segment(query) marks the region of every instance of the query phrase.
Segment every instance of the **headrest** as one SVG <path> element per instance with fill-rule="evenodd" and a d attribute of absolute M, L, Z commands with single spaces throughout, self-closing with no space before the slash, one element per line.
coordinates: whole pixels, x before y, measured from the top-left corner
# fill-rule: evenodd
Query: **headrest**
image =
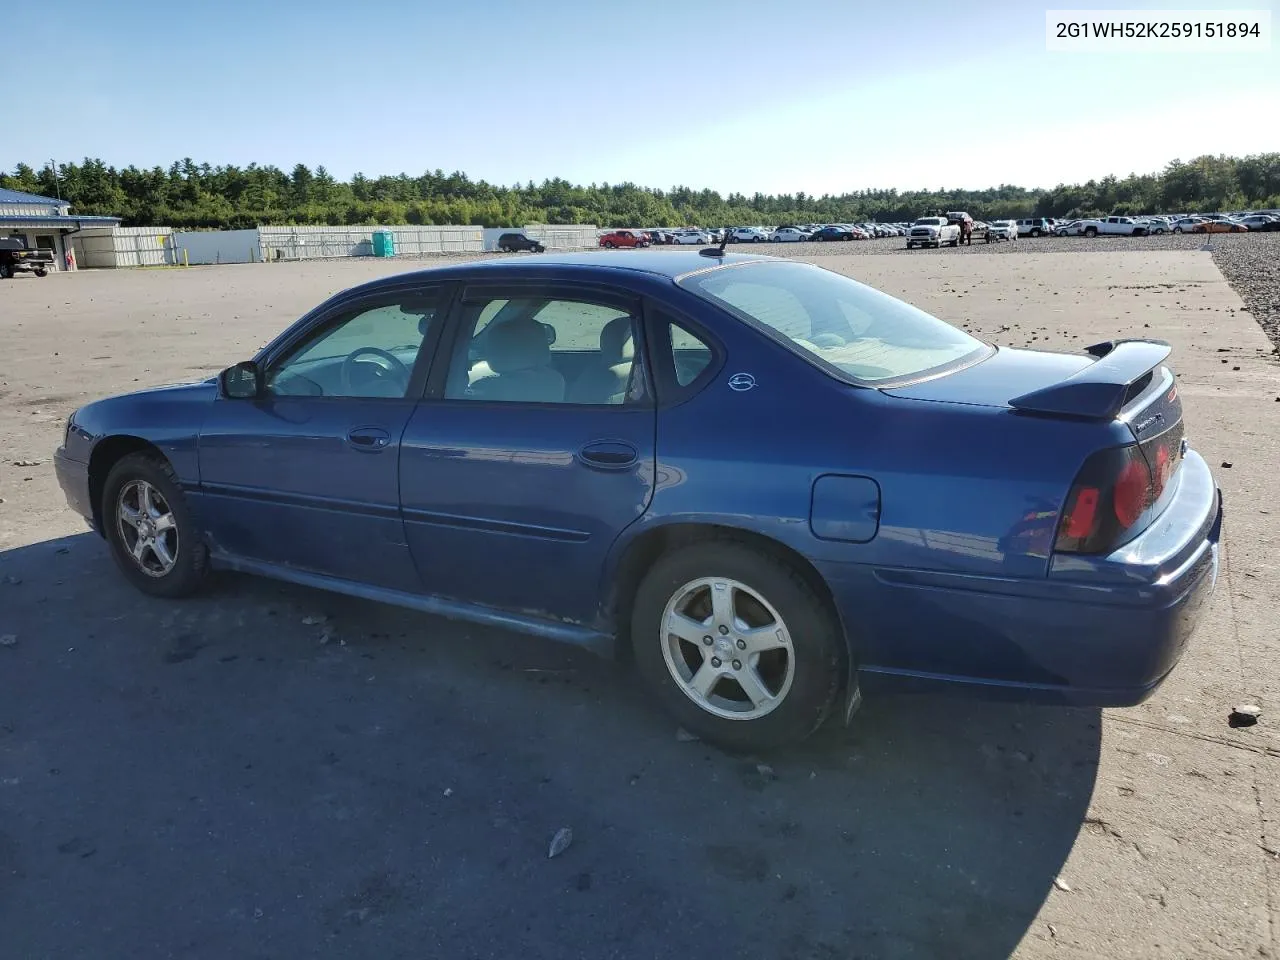
<path fill-rule="evenodd" d="M 504 323 L 492 328 L 486 338 L 486 357 L 491 369 L 498 374 L 510 373 L 521 370 L 542 367 L 550 362 L 550 348 L 545 330 L 539 323 L 526 319 Z"/>
<path fill-rule="evenodd" d="M 634 345 L 630 316 L 622 316 L 609 321 L 602 330 L 600 336 L 600 352 L 605 363 L 610 366 L 622 363 L 634 357 Z"/>

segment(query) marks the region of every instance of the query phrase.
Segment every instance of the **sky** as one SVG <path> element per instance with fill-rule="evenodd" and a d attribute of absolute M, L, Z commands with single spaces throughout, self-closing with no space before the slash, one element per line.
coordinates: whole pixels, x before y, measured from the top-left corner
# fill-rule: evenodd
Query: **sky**
<path fill-rule="evenodd" d="M 632 183 L 664 189 L 677 185 L 747 193 L 840 193 L 862 189 L 981 188 L 1006 183 L 1034 188 L 1160 170 L 1173 158 L 1280 151 L 1280 41 L 1251 53 L 1057 53 L 1046 50 L 1045 9 L 1266 9 L 1280 29 L 1280 0 L 1126 2 L 998 0 L 652 0 L 625 3 L 573 0 L 309 0 L 220 0 L 217 4 L 63 0 L 22 31 L 23 88 L 40 95 L 0 118 L 0 169 L 96 157 L 116 166 L 165 166 L 184 157 L 213 164 L 324 165 L 335 177 L 458 170 L 499 185 L 561 176 L 574 183 Z"/>

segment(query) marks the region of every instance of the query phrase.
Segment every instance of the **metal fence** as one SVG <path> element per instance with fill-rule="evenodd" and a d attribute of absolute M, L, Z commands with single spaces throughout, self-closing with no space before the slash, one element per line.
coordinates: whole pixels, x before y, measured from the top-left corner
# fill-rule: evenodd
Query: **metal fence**
<path fill-rule="evenodd" d="M 175 246 L 171 227 L 89 227 L 70 235 L 78 267 L 91 267 L 108 268 L 169 265 L 182 262 Z"/>
<path fill-rule="evenodd" d="M 372 239 L 374 231 L 385 230 L 393 234 L 396 256 L 414 257 L 433 254 L 479 252 L 483 250 L 482 228 L 465 226 L 399 226 L 381 227 L 372 225 L 345 227 L 308 226 L 286 227 L 258 227 L 258 234 L 262 258 L 268 261 L 317 259 L 373 255 Z"/>

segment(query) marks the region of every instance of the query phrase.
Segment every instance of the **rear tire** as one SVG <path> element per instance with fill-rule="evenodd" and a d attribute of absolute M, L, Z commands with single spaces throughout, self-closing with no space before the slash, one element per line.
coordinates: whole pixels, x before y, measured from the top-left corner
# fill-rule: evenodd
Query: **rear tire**
<path fill-rule="evenodd" d="M 731 749 L 752 749 L 798 742 L 815 732 L 831 712 L 845 674 L 847 648 L 837 621 L 814 589 L 785 560 L 725 538 L 692 545 L 660 557 L 641 582 L 635 595 L 630 626 L 636 666 L 667 711 L 684 727 L 706 740 Z M 668 624 L 679 624 L 688 633 L 676 638 Z M 718 617 L 712 596 L 724 598 Z M 694 686 L 701 675 L 703 694 Z"/>
<path fill-rule="evenodd" d="M 116 564 L 129 582 L 142 592 L 154 596 L 173 599 L 190 596 L 199 590 L 208 572 L 208 554 L 172 468 L 168 462 L 155 454 L 135 453 L 122 458 L 109 472 L 104 486 L 100 511 L 104 532 Z"/>

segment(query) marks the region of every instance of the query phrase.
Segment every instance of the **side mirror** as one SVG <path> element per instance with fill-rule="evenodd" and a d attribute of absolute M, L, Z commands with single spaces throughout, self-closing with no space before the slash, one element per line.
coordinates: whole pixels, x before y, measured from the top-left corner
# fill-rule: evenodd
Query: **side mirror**
<path fill-rule="evenodd" d="M 547 323 L 539 322 L 544 329 L 548 344 L 551 345 L 555 344 L 557 337 L 556 329 L 551 325 Z"/>
<path fill-rule="evenodd" d="M 222 394 L 231 399 L 255 399 L 262 393 L 262 373 L 255 361 L 244 361 L 226 369 L 218 376 Z"/>

